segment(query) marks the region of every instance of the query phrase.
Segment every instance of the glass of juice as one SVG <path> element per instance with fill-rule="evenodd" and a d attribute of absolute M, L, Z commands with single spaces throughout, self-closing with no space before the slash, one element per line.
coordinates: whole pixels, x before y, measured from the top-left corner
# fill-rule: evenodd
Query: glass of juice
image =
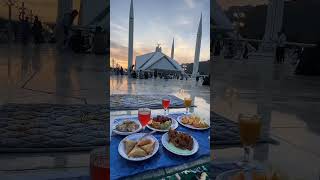
<path fill-rule="evenodd" d="M 165 98 L 163 99 L 162 100 L 162 105 L 164 110 L 164 114 L 167 115 L 168 115 L 168 110 L 170 103 L 170 99 L 166 98 Z"/>
<path fill-rule="evenodd" d="M 190 109 L 192 103 L 192 99 L 190 98 L 184 98 L 184 105 L 186 109 L 186 114 L 190 114 L 189 108 Z"/>
<path fill-rule="evenodd" d="M 138 109 L 138 117 L 139 121 L 141 124 L 143 128 L 144 129 L 146 125 L 150 122 L 151 118 L 151 110 L 148 108 L 142 108 Z"/>
<path fill-rule="evenodd" d="M 254 165 L 252 161 L 252 150 L 258 140 L 260 136 L 261 126 L 261 119 L 258 115 L 244 114 L 240 114 L 238 118 L 238 123 L 240 136 L 240 140 L 243 146 L 244 150 L 244 155 L 243 160 L 238 164 L 244 168 L 254 168 Z"/>
<path fill-rule="evenodd" d="M 92 180 L 109 180 L 110 178 L 109 158 L 109 154 L 106 147 L 101 148 L 95 149 L 90 153 L 90 176 Z"/>

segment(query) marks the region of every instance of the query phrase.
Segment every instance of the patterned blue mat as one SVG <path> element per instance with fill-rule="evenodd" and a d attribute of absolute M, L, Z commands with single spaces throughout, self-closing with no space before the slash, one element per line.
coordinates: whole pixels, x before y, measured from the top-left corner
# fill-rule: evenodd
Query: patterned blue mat
<path fill-rule="evenodd" d="M 115 162 L 110 166 L 111 179 L 120 179 L 125 177 L 152 170 L 163 168 L 176 166 L 180 165 L 184 163 L 193 162 L 198 159 L 205 156 L 210 156 L 210 145 L 208 137 L 210 136 L 210 130 L 198 131 L 187 128 L 183 126 L 180 126 L 176 129 L 179 131 L 186 132 L 191 135 L 197 140 L 199 145 L 199 149 L 197 153 L 191 156 L 185 157 L 178 156 L 171 153 L 164 148 L 161 142 L 161 138 L 164 133 L 158 133 L 152 134 L 158 139 L 160 146 L 158 152 L 154 156 L 147 160 L 139 162 L 135 162 L 129 161 L 121 157 L 118 152 L 118 146 L 120 142 L 124 137 L 118 135 L 112 136 L 110 146 L 110 162 Z M 177 114 L 169 114 L 172 118 L 176 119 L 181 113 Z M 151 131 L 146 128 L 143 132 L 147 132 Z M 115 122 L 123 119 L 124 118 L 115 119 Z"/>
<path fill-rule="evenodd" d="M 170 99 L 170 108 L 184 108 L 184 101 L 181 99 L 175 96 L 171 95 L 138 95 L 118 94 L 114 94 L 110 96 L 110 109 L 113 110 L 137 110 L 138 108 L 142 108 L 147 107 L 151 109 L 162 109 L 162 99 L 165 97 Z"/>

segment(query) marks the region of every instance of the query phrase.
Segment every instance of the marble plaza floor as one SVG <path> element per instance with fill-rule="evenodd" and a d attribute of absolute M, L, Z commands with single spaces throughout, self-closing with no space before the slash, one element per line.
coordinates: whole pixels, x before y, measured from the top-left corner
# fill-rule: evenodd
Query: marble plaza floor
<path fill-rule="evenodd" d="M 211 110 L 232 120 L 236 121 L 239 113 L 261 113 L 264 118 L 263 123 L 263 131 L 269 134 L 281 144 L 277 145 L 259 145 L 255 150 L 254 155 L 255 159 L 265 163 L 269 167 L 292 179 L 303 179 L 318 180 L 320 176 L 320 118 L 320 77 L 314 77 L 298 76 L 293 74 L 294 67 L 287 62 L 281 65 L 272 64 L 272 60 L 266 61 L 259 59 L 251 59 L 244 61 L 215 58 L 213 65 L 213 84 Z M 232 148 L 228 149 L 218 149 L 214 150 L 214 161 L 232 161 L 240 159 L 243 152 L 241 148 Z"/>
<path fill-rule="evenodd" d="M 58 51 L 53 44 L 44 44 L 37 46 L 32 45 L 26 46 L 17 45 L 15 44 L 10 48 L 5 44 L 0 44 L 0 79 L 1 87 L 0 94 L 0 104 L 11 103 L 40 103 L 63 104 L 104 104 L 107 97 L 105 92 L 108 89 L 106 67 L 107 57 L 102 55 L 82 54 L 76 54 L 69 51 Z"/>
<path fill-rule="evenodd" d="M 37 104 L 41 103 L 52 104 L 105 104 L 108 96 L 106 96 L 108 87 L 106 69 L 107 57 L 105 56 L 89 54 L 76 54 L 69 51 L 58 51 L 55 46 L 51 44 L 47 44 L 23 46 L 15 44 L 10 47 L 6 44 L 0 44 L 0 104 L 4 105 L 8 103 L 27 104 Z M 17 153 L 0 153 L 0 179 L 44 179 L 64 177 L 89 176 L 89 153 L 85 151 L 83 152 Z"/>
<path fill-rule="evenodd" d="M 320 118 L 320 77 L 293 76 L 291 65 L 275 65 L 261 60 L 233 61 L 215 59 L 213 66 L 212 86 L 211 93 L 209 87 L 198 85 L 192 80 L 185 81 L 175 80 L 133 80 L 123 76 L 110 76 L 110 94 L 149 94 L 154 93 L 175 95 L 178 97 L 191 96 L 199 108 L 195 110 L 208 116 L 209 109 L 234 121 L 240 112 L 249 112 L 253 113 L 260 112 L 270 119 L 264 123 L 264 131 L 270 133 L 272 137 L 278 141 L 280 145 L 262 145 L 257 147 L 255 151 L 255 158 L 296 179 L 305 179 L 318 180 L 320 173 Z M 58 52 L 53 45 L 44 44 L 38 47 L 30 46 L 26 48 L 16 45 L 10 48 L 6 45 L 0 45 L 0 103 L 39 103 L 62 104 L 104 104 L 107 99 L 106 95 L 109 88 L 108 78 L 105 70 L 106 64 L 105 57 L 86 54 L 76 54 L 68 52 Z M 69 152 L 67 153 L 0 153 L 0 179 L 46 179 L 50 178 L 89 175 L 89 152 Z M 242 156 L 242 148 L 236 148 L 220 149 L 213 147 L 213 161 L 238 161 Z M 111 114 L 115 116 L 136 113 L 131 111 L 122 111 Z"/>

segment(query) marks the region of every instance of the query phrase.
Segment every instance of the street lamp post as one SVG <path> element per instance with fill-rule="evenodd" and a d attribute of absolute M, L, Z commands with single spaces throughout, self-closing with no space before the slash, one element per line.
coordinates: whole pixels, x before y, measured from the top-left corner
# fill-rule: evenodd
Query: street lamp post
<path fill-rule="evenodd" d="M 8 21 L 9 19 L 8 24 L 8 35 L 9 43 L 13 42 L 12 41 L 12 6 L 16 3 L 12 0 L 7 0 L 6 4 L 8 7 L 8 14 L 9 12 L 8 17 Z"/>

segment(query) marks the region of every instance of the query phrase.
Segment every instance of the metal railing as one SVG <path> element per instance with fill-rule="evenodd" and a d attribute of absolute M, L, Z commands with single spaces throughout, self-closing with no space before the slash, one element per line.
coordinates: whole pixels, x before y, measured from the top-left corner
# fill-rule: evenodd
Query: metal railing
<path fill-rule="evenodd" d="M 271 52 L 275 52 L 276 42 L 277 41 L 266 41 L 257 39 L 241 38 L 237 39 L 233 38 L 224 38 L 219 40 L 215 41 L 213 48 L 213 53 L 216 54 L 216 49 L 217 43 L 220 43 L 220 50 L 219 56 L 221 56 L 225 58 L 234 59 L 247 59 L 243 57 L 243 56 L 245 52 L 246 44 L 247 46 L 247 53 L 248 59 L 252 54 L 257 53 L 262 53 L 265 51 L 260 48 L 262 44 L 269 46 L 271 48 Z M 285 57 L 286 59 L 290 59 L 292 62 L 296 62 L 298 60 L 299 56 L 298 52 L 301 50 L 302 51 L 306 48 L 316 47 L 316 44 L 303 43 L 295 42 L 286 42 L 285 45 Z"/>

